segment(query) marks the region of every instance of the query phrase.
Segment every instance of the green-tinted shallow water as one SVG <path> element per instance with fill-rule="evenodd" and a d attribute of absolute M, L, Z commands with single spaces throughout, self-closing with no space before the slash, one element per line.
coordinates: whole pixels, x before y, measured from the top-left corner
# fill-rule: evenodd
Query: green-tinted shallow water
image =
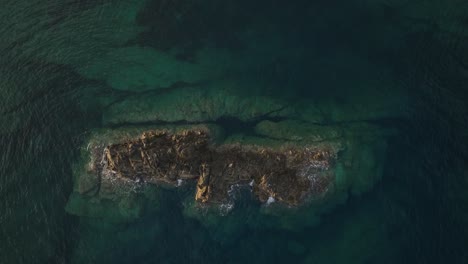
<path fill-rule="evenodd" d="M 0 0 L 0 263 L 468 263 L 468 153 L 467 114 L 468 86 L 468 5 L 463 1 L 301 1 L 213 1 L 144 0 L 140 1 L 35 0 L 23 1 Z M 223 129 L 226 138 L 255 137 L 254 142 L 275 138 L 282 130 L 260 130 L 261 121 L 324 127 L 338 127 L 344 131 L 363 126 L 359 133 L 365 138 L 373 137 L 367 128 L 385 131 L 387 145 L 384 155 L 361 154 L 369 164 L 382 164 L 381 177 L 362 178 L 340 194 L 339 199 L 320 209 L 309 207 L 264 213 L 270 209 L 247 194 L 239 194 L 234 209 L 225 215 L 210 215 L 189 211 L 194 189 L 189 185 L 174 189 L 156 188 L 144 205 L 145 211 L 135 219 L 126 222 L 104 210 L 84 217 L 70 207 L 78 161 L 90 135 L 100 127 L 105 131 L 129 126 L 172 125 L 210 123 Z"/>

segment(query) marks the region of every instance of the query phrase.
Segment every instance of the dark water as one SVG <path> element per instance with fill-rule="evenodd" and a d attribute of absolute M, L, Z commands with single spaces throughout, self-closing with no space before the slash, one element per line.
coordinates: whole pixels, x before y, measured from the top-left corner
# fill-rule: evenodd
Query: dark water
<path fill-rule="evenodd" d="M 196 1 L 162 0 L 135 1 L 39 0 L 19 1 L 0 0 L 0 263 L 468 263 L 468 123 L 467 112 L 468 88 L 468 5 L 462 1 L 300 1 L 216 1 L 212 0 Z M 209 225 L 183 214 L 184 200 L 190 194 L 190 189 L 162 190 L 156 194 L 159 206 L 132 223 L 120 223 L 98 218 L 89 219 L 68 214 L 64 209 L 73 188 L 72 167 L 89 132 L 96 128 L 108 126 L 105 113 L 112 103 L 158 94 L 159 89 L 170 89 L 187 83 L 210 82 L 215 80 L 234 82 L 239 94 L 245 97 L 262 95 L 291 102 L 303 101 L 329 106 L 318 123 L 325 125 L 364 122 L 399 131 L 390 136 L 382 179 L 363 195 L 349 195 L 346 201 L 301 228 L 282 228 L 274 224 L 275 216 L 260 214 L 256 201 L 241 200 L 233 211 L 219 223 Z M 215 121 L 232 133 L 251 133 L 254 124 L 230 117 L 222 117 Z M 209 59 L 207 70 L 190 72 L 191 66 Z M 170 54 L 185 66 L 166 60 L 163 54 Z M 166 79 L 155 77 L 157 72 L 164 72 Z M 360 106 L 347 111 L 349 105 Z"/>

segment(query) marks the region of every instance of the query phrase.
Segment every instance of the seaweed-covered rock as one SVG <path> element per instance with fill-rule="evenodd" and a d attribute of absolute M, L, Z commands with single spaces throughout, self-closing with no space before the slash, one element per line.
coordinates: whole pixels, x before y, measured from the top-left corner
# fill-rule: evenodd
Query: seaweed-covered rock
<path fill-rule="evenodd" d="M 254 96 L 244 97 L 235 92 L 236 83 L 223 82 L 201 87 L 187 87 L 175 89 L 160 93 L 148 94 L 142 94 L 111 105 L 104 113 L 104 123 L 109 124 L 141 123 L 148 122 L 176 122 L 180 121 L 197 122 L 207 122 L 214 121 L 222 117 L 233 117 L 243 121 L 247 121 L 256 119 L 266 116 L 275 117 L 280 116 L 284 116 L 288 114 L 288 105 L 284 102 L 263 96 Z"/>
<path fill-rule="evenodd" d="M 336 140 L 342 138 L 344 133 L 339 126 L 331 126 L 317 125 L 295 120 L 287 120 L 279 122 L 267 121 L 258 122 L 255 128 L 255 132 L 260 135 L 266 137 L 278 140 L 295 141 L 319 142 Z"/>

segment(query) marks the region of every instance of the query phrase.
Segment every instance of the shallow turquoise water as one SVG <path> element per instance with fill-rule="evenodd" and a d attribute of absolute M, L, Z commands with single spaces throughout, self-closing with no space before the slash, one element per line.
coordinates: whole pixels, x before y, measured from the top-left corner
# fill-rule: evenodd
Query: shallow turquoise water
<path fill-rule="evenodd" d="M 467 148 L 467 86 L 466 4 L 430 1 L 423 5 L 404 1 L 360 1 L 352 4 L 347 1 L 228 1 L 221 3 L 214 1 L 189 2 L 185 1 L 16 1 L 2 0 L 0 55 L 0 263 L 380 263 L 467 263 L 468 257 L 465 249 L 468 244 Z M 322 125 L 344 124 L 362 122 L 397 131 L 389 139 L 382 178 L 369 191 L 359 195 L 350 194 L 346 201 L 300 227 L 286 229 L 275 224 L 276 216 L 260 214 L 261 204 L 245 197 L 237 202 L 234 210 L 212 225 L 184 215 L 184 203 L 192 193 L 190 187 L 160 191 L 155 195 L 159 205 L 148 205 L 145 214 L 136 221 L 121 223 L 102 218 L 77 217 L 66 212 L 65 207 L 73 188 L 73 166 L 88 135 L 94 128 L 113 128 L 131 123 L 138 115 L 131 115 L 131 104 L 120 107 L 119 103 L 131 100 L 138 103 L 146 98 L 159 102 L 170 115 L 178 107 L 157 100 L 169 92 L 189 86 L 199 87 L 206 84 L 215 86 L 210 96 L 216 97 L 219 84 L 226 84 L 242 97 L 263 96 L 292 103 L 303 102 L 295 116 Z M 223 116 L 213 121 L 231 134 L 254 134 L 254 122 Z M 322 106 L 320 115 L 308 112 L 310 104 Z M 140 121 L 136 125 L 149 124 L 157 121 Z"/>

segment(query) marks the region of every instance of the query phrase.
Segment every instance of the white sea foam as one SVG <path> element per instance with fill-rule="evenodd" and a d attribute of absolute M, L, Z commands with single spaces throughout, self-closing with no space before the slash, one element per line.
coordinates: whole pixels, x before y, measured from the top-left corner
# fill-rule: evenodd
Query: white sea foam
<path fill-rule="evenodd" d="M 275 199 L 274 198 L 270 196 L 266 202 L 266 205 L 269 205 L 275 202 Z"/>
<path fill-rule="evenodd" d="M 240 184 L 235 184 L 231 185 L 229 190 L 228 191 L 228 196 L 233 199 L 235 198 L 236 193 L 242 185 Z"/>
<path fill-rule="evenodd" d="M 234 203 L 233 202 L 229 202 L 227 203 L 221 204 L 219 207 L 220 213 L 222 216 L 223 214 L 223 216 L 228 214 L 234 207 Z"/>

